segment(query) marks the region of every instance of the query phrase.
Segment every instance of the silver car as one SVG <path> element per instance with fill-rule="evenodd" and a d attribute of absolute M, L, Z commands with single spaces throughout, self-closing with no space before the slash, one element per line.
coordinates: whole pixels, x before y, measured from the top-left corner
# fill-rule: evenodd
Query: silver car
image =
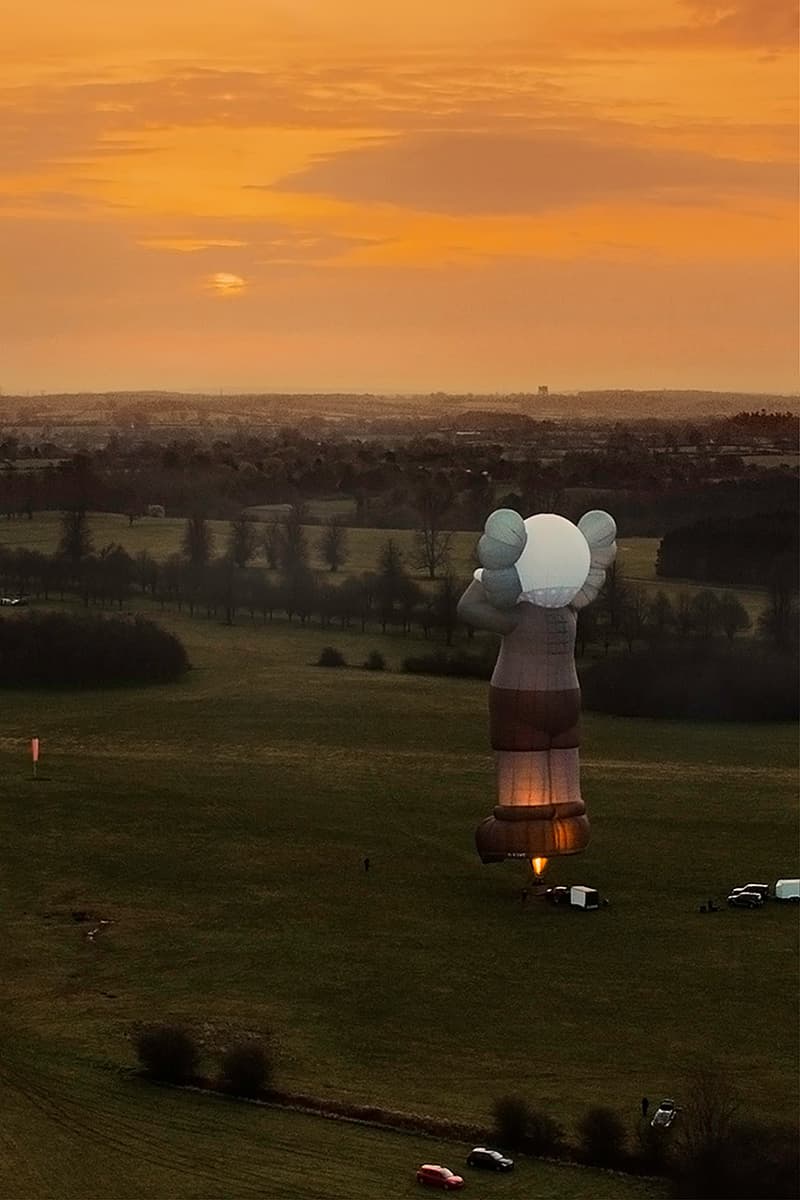
<path fill-rule="evenodd" d="M 650 1123 L 653 1128 L 667 1128 L 671 1126 L 677 1114 L 677 1110 L 674 1102 L 670 1099 L 664 1099 L 660 1103 L 653 1116 Z"/>

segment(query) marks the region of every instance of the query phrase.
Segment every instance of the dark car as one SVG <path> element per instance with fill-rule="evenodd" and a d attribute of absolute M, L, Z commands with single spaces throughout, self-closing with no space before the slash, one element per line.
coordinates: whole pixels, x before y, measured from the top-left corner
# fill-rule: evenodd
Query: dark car
<path fill-rule="evenodd" d="M 444 1166 L 425 1164 L 418 1169 L 416 1175 L 417 1183 L 442 1190 L 457 1190 L 465 1187 L 465 1180 Z"/>
<path fill-rule="evenodd" d="M 499 1151 L 482 1147 L 475 1147 L 469 1154 L 466 1161 L 470 1167 L 503 1172 L 511 1171 L 514 1165 L 513 1160 L 505 1156 Z"/>
<path fill-rule="evenodd" d="M 764 898 L 759 892 L 745 890 L 732 892 L 727 898 L 727 902 L 729 906 L 755 908 L 763 906 Z"/>
<path fill-rule="evenodd" d="M 570 891 L 569 887 L 563 886 L 554 886 L 546 889 L 545 895 L 548 902 L 554 905 L 570 905 Z"/>

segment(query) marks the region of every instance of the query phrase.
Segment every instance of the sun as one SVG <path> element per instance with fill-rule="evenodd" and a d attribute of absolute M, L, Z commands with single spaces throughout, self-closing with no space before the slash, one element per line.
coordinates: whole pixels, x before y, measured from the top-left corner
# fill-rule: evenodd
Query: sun
<path fill-rule="evenodd" d="M 206 287 L 212 294 L 220 296 L 233 296 L 242 294 L 246 288 L 247 284 L 244 278 L 236 274 L 228 272 L 216 272 L 206 277 Z"/>

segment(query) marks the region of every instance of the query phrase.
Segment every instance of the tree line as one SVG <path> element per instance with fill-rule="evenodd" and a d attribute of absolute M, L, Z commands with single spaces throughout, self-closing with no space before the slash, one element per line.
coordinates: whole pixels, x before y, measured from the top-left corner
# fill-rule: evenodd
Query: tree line
<path fill-rule="evenodd" d="M 745 516 L 728 516 L 724 518 L 706 518 L 667 532 L 660 542 L 655 573 L 661 577 L 672 577 L 763 586 L 771 581 L 782 582 L 791 590 L 798 590 L 798 547 L 800 524 L 797 511 L 780 510 Z"/>
<path fill-rule="evenodd" d="M 265 523 L 249 521 L 240 515 L 230 522 L 220 554 L 207 518 L 197 513 L 186 520 L 180 550 L 161 563 L 145 550 L 131 556 L 119 543 L 95 549 L 87 512 L 71 508 L 62 514 L 59 547 L 50 557 L 36 550 L 0 548 L 0 585 L 5 593 L 41 597 L 77 595 L 88 605 L 123 608 L 136 594 L 192 615 L 222 616 L 229 624 L 244 612 L 253 620 L 272 621 L 279 614 L 304 624 L 316 619 L 322 627 L 420 630 L 425 638 L 439 634 L 449 646 L 457 634 L 456 604 L 466 582 L 453 574 L 450 558 L 450 535 L 437 526 L 435 513 L 416 539 L 409 560 L 391 535 L 380 544 L 374 570 L 341 576 L 348 559 L 348 531 L 337 518 L 315 531 L 316 549 L 328 570 L 315 572 L 309 564 L 312 540 L 300 505 Z M 580 657 L 593 647 L 608 655 L 611 650 L 693 641 L 733 640 L 751 629 L 751 618 L 735 593 L 707 589 L 670 595 L 629 582 L 616 564 L 609 570 L 599 601 L 580 613 L 577 646 Z M 757 634 L 783 649 L 795 645 L 797 607 L 795 593 L 773 588 L 758 622 Z M 253 558 L 262 549 L 269 569 L 252 566 Z M 426 576 L 429 584 L 422 586 L 409 572 L 409 565 Z"/>
<path fill-rule="evenodd" d="M 192 436 L 164 443 L 109 435 L 107 445 L 92 451 L 64 454 L 58 462 L 44 457 L 41 469 L 19 468 L 10 438 L 0 473 L 0 511 L 10 519 L 32 518 L 34 512 L 72 507 L 126 513 L 133 522 L 152 504 L 163 504 L 171 516 L 189 517 L 199 506 L 214 519 L 233 519 L 246 507 L 345 498 L 354 504 L 352 523 L 363 527 L 414 528 L 419 520 L 420 492 L 433 485 L 445 510 L 447 529 L 477 530 L 493 507 L 508 506 L 524 512 L 557 511 L 574 520 L 590 507 L 607 507 L 632 535 L 656 536 L 703 513 L 718 516 L 797 508 L 797 472 L 784 467 L 768 468 L 745 461 L 720 439 L 737 431 L 752 441 L 760 426 L 736 425 L 712 438 L 710 428 L 682 432 L 697 439 L 687 448 L 670 429 L 649 433 L 628 425 L 552 428 L 552 423 L 523 420 L 517 429 L 497 422 L 501 414 L 490 414 L 497 427 L 481 430 L 475 442 L 433 430 L 400 440 L 377 436 L 362 440 L 331 435 L 322 440 L 297 429 L 282 429 L 269 436 L 244 431 L 206 441 Z"/>

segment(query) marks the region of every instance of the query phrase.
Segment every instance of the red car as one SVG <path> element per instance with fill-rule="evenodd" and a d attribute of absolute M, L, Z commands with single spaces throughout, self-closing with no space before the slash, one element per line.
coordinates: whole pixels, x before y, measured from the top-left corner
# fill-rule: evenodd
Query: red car
<path fill-rule="evenodd" d="M 437 1165 L 426 1165 L 421 1166 L 417 1171 L 416 1176 L 417 1183 L 442 1190 L 457 1190 L 465 1187 L 464 1179 L 447 1168 Z"/>

